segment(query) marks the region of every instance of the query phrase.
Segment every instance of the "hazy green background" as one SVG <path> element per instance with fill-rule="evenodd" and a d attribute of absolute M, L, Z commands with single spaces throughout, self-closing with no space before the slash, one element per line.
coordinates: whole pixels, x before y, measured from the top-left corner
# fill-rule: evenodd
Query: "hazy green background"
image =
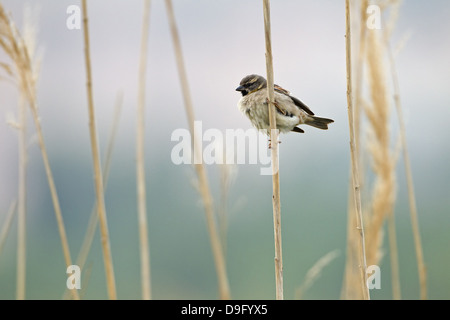
<path fill-rule="evenodd" d="M 339 299 L 345 260 L 349 156 L 345 74 L 344 1 L 326 0 L 272 1 L 272 27 L 275 80 L 309 105 L 316 114 L 336 119 L 328 132 L 307 128 L 304 135 L 291 134 L 282 137 L 281 160 L 282 229 L 285 297 L 290 300 L 310 267 L 327 252 L 338 249 L 340 256 L 324 269 L 322 275 L 304 297 L 310 299 Z M 152 1 L 147 96 L 146 141 L 148 213 L 151 255 L 152 289 L 155 299 L 214 299 L 218 297 L 216 276 L 199 195 L 192 186 L 194 172 L 189 165 L 174 166 L 170 159 L 172 130 L 187 127 L 173 50 L 163 1 Z M 406 0 L 401 8 L 393 44 L 410 35 L 409 39 L 397 58 L 400 86 L 406 121 L 428 279 L 429 299 L 450 299 L 450 232 L 449 143 L 450 93 L 450 45 L 448 40 L 450 4 L 447 0 Z M 94 90 L 100 145 L 105 148 L 117 91 L 124 91 L 124 104 L 108 189 L 105 195 L 118 295 L 122 299 L 140 298 L 138 240 L 135 186 L 135 137 L 137 82 L 142 1 L 97 0 L 89 2 Z M 78 253 L 94 200 L 93 177 L 88 130 L 82 31 L 66 29 L 67 7 L 79 1 L 40 0 L 30 2 L 38 18 L 38 44 L 42 58 L 38 95 L 43 129 L 56 182 L 73 257 Z M 202 120 L 204 129 L 250 128 L 250 122 L 235 107 L 240 95 L 234 90 L 243 76 L 252 73 L 265 74 L 262 1 L 215 0 L 175 0 L 174 3 L 197 120 Z M 274 280 L 271 176 L 260 176 L 258 165 L 239 165 L 229 197 L 227 260 L 232 299 L 271 299 L 275 297 Z M 39 148 L 33 142 L 29 149 L 27 237 L 27 299 L 60 299 L 67 278 L 60 242 Z M 4 221 L 10 203 L 17 195 L 17 132 L 6 124 L 7 114 L 17 114 L 17 93 L 12 84 L 1 81 L 0 89 L 0 224 Z M 420 298 L 403 165 L 398 161 L 398 193 L 396 207 L 402 293 L 404 299 Z M 0 299 L 15 298 L 16 226 L 15 221 L 5 247 L 0 256 Z M 84 298 L 107 299 L 100 241 L 98 235 L 88 260 L 91 272 Z M 391 299 L 389 257 L 387 250 L 381 266 L 381 290 L 371 290 L 374 299 Z M 22 26 L 25 1 L 2 0 L 18 25 Z M 207 169 L 217 206 L 220 192 L 219 167 L 209 165 Z M 396 117 L 393 112 L 393 140 L 397 137 Z M 0 61 L 7 59 L 1 51 Z"/>

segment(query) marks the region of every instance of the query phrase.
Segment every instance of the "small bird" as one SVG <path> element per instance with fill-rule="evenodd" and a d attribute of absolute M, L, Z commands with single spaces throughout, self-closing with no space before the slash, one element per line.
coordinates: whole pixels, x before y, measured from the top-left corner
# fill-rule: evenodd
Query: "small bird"
<path fill-rule="evenodd" d="M 277 112 L 276 117 L 277 128 L 283 133 L 292 131 L 300 133 L 305 133 L 302 129 L 296 126 L 303 124 L 309 125 L 320 129 L 327 130 L 329 124 L 334 122 L 334 120 L 315 116 L 311 109 L 298 99 L 290 95 L 290 92 L 275 84 L 274 87 L 274 103 Z M 236 90 L 242 93 L 242 97 L 238 104 L 239 109 L 249 118 L 253 126 L 260 130 L 263 129 L 267 130 L 267 134 L 270 135 L 267 83 L 266 79 L 260 75 L 252 74 L 243 78 Z"/>

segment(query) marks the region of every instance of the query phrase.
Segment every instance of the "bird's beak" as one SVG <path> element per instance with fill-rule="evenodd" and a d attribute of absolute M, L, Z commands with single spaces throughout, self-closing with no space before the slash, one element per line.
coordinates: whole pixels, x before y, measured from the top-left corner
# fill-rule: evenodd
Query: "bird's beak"
<path fill-rule="evenodd" d="M 244 86 L 240 85 L 242 86 L 237 87 L 236 90 L 237 91 L 244 91 L 245 90 Z"/>

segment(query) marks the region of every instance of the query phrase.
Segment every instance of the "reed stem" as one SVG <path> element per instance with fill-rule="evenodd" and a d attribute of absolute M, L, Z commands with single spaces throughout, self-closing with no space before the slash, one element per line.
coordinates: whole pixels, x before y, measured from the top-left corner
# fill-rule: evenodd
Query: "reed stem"
<path fill-rule="evenodd" d="M 19 171 L 18 202 L 18 229 L 17 272 L 16 300 L 24 300 L 26 293 L 26 192 L 27 157 L 26 124 L 26 106 L 25 97 L 21 93 L 19 105 L 19 127 L 20 125 L 19 134 Z"/>
<path fill-rule="evenodd" d="M 213 201 L 205 168 L 202 162 L 199 164 L 194 164 L 199 184 L 199 191 L 202 198 L 206 216 L 207 226 L 210 238 L 218 280 L 219 294 L 220 298 L 224 300 L 230 299 L 230 292 L 226 268 L 226 263 L 222 245 L 215 219 Z M 190 94 L 188 82 L 184 64 L 180 41 L 175 18 L 172 2 L 171 0 L 165 0 L 170 28 L 174 46 L 176 59 L 183 96 L 184 104 L 191 135 L 194 152 L 194 159 L 202 159 L 202 151 L 198 142 L 194 128 L 195 115 Z"/>
<path fill-rule="evenodd" d="M 14 216 L 16 212 L 17 204 L 17 200 L 14 200 L 10 205 L 3 225 L 0 231 L 0 256 L 4 245 L 6 241 L 7 236 L 11 227 L 12 221 Z"/>
<path fill-rule="evenodd" d="M 407 183 L 410 212 L 410 216 L 414 241 L 418 268 L 420 291 L 420 297 L 423 301 L 427 299 L 427 280 L 426 267 L 424 259 L 422 244 L 419 227 L 418 215 L 416 201 L 410 158 L 406 138 L 406 131 L 403 114 L 399 90 L 398 77 L 395 66 L 395 62 L 391 48 L 389 46 L 389 56 L 394 89 L 394 101 L 397 111 L 400 130 L 400 138 L 402 147 L 404 164 Z"/>
<path fill-rule="evenodd" d="M 268 90 L 270 130 L 271 148 L 272 174 L 273 196 L 272 195 L 273 213 L 274 234 L 275 256 L 274 260 L 275 262 L 276 298 L 278 300 L 284 300 L 283 283 L 283 271 L 281 233 L 281 215 L 280 192 L 279 169 L 279 155 L 278 151 L 279 145 L 278 141 L 279 132 L 276 126 L 276 113 L 274 103 L 274 82 L 273 63 L 271 39 L 270 8 L 270 0 L 263 0 L 264 23 L 265 31 L 266 59 L 267 85 Z"/>
<path fill-rule="evenodd" d="M 109 299 L 113 300 L 117 299 L 115 281 L 108 228 L 104 198 L 104 194 L 102 174 L 98 144 L 93 96 L 91 63 L 90 58 L 90 50 L 89 29 L 87 9 L 87 1 L 83 0 L 82 2 L 84 34 L 85 56 L 87 85 L 89 124 L 90 136 L 93 160 L 95 189 L 97 201 L 97 211 L 99 216 L 101 240 L 106 277 L 107 288 Z"/>
<path fill-rule="evenodd" d="M 123 94 L 119 93 L 116 98 L 114 116 L 108 140 L 107 148 L 105 152 L 105 158 L 103 166 L 103 184 L 106 191 L 110 170 L 113 151 L 115 145 L 118 127 L 121 111 L 123 104 Z M 91 211 L 87 229 L 78 255 L 75 263 L 84 271 L 84 267 L 92 245 L 97 228 L 99 219 L 97 211 L 97 203 L 95 202 Z M 67 299 L 67 289 L 63 295 L 63 299 Z"/>
<path fill-rule="evenodd" d="M 356 151 L 354 118 L 352 88 L 351 38 L 351 26 L 350 7 L 349 0 L 345 0 L 346 14 L 346 58 L 347 80 L 347 92 L 348 114 L 350 137 L 350 150 L 351 156 L 352 178 L 355 205 L 356 221 L 357 223 L 356 228 L 359 233 L 359 265 L 361 276 L 361 283 L 363 294 L 363 300 L 370 300 L 370 293 L 367 284 L 367 277 L 366 270 L 367 268 L 365 246 L 365 240 L 361 200 L 360 183 L 357 154 Z"/>
<path fill-rule="evenodd" d="M 147 220 L 146 189 L 145 172 L 145 91 L 146 79 L 147 53 L 149 33 L 150 15 L 150 0 L 144 0 L 142 33 L 141 42 L 141 51 L 139 71 L 137 121 L 136 144 L 136 163 L 137 167 L 136 171 L 137 187 L 138 220 L 139 232 L 140 254 L 141 282 L 142 298 L 145 300 L 151 300 L 150 256 L 149 252 Z"/>

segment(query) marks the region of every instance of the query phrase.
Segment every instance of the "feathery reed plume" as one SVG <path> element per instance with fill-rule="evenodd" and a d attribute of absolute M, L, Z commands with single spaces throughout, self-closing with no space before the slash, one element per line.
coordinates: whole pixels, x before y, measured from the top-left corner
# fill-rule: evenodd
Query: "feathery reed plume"
<path fill-rule="evenodd" d="M 389 120 L 390 106 L 386 84 L 386 78 L 383 58 L 384 54 L 379 32 L 372 30 L 368 35 L 368 45 L 367 56 L 368 76 L 371 102 L 371 106 L 365 108 L 365 112 L 368 119 L 368 123 L 370 127 L 369 144 L 369 152 L 372 158 L 372 168 L 376 176 L 371 205 L 371 215 L 367 222 L 367 258 L 369 265 L 378 264 L 381 258 L 381 254 L 380 249 L 382 241 L 382 230 L 384 221 L 393 209 L 395 201 L 395 163 L 392 155 L 390 151 L 390 135 Z"/>
<path fill-rule="evenodd" d="M 207 223 L 216 269 L 218 279 L 219 295 L 221 299 L 230 299 L 230 292 L 226 268 L 226 263 L 220 238 L 215 219 L 213 201 L 209 185 L 206 171 L 202 163 L 200 164 L 194 164 L 197 176 L 200 193 L 205 211 Z M 194 154 L 194 159 L 202 159 L 200 146 L 196 138 L 197 134 L 194 129 L 194 124 L 195 118 L 183 58 L 172 2 L 171 0 L 166 0 L 165 2 L 175 53 L 185 108 L 186 113 L 191 135 Z"/>
<path fill-rule="evenodd" d="M 396 184 L 395 170 L 396 156 L 390 149 L 390 101 L 391 94 L 387 85 L 388 76 L 384 60 L 388 51 L 390 37 L 392 33 L 398 13 L 399 0 L 389 0 L 379 4 L 380 12 L 390 9 L 390 17 L 380 31 L 376 28 L 371 28 L 366 24 L 367 18 L 366 11 L 368 2 L 361 3 L 361 18 L 359 22 L 361 27 L 360 42 L 360 59 L 358 59 L 358 67 L 361 71 L 365 63 L 367 67 L 367 87 L 369 99 L 365 102 L 364 109 L 368 122 L 369 135 L 368 146 L 369 155 L 372 161 L 372 169 L 375 175 L 375 181 L 372 193 L 370 205 L 367 209 L 366 222 L 366 248 L 368 264 L 379 264 L 382 256 L 381 248 L 383 239 L 383 231 L 385 220 L 388 225 L 389 247 L 391 263 L 393 299 L 401 299 L 398 258 L 394 211 Z M 352 275 L 347 265 L 344 297 L 355 297 L 355 293 L 350 292 L 348 287 L 352 280 Z M 358 92 L 362 86 L 362 79 L 358 75 Z M 360 91 L 357 104 L 363 103 Z"/>
<path fill-rule="evenodd" d="M 391 261 L 392 283 L 393 299 L 401 299 L 397 243 L 396 238 L 394 209 L 396 189 L 396 180 L 395 171 L 396 157 L 390 149 L 390 93 L 387 84 L 387 71 L 385 67 L 385 59 L 387 52 L 387 42 L 392 32 L 395 19 L 391 19 L 386 25 L 385 31 L 373 30 L 368 31 L 368 41 L 367 60 L 368 82 L 370 94 L 370 103 L 365 109 L 370 131 L 368 144 L 372 162 L 372 169 L 375 174 L 375 182 L 372 196 L 370 213 L 367 223 L 367 247 L 369 264 L 379 264 L 381 260 L 381 249 L 383 238 L 383 230 L 384 222 L 387 221 Z M 397 10 L 391 11 L 391 16 L 396 17 Z M 385 9 L 395 2 L 389 1 Z"/>
<path fill-rule="evenodd" d="M 117 95 L 115 104 L 113 121 L 111 126 L 103 167 L 103 182 L 105 190 L 106 191 L 110 171 L 112 156 L 116 140 L 117 133 L 121 111 L 123 106 L 123 93 L 119 92 Z M 93 206 L 85 235 L 78 255 L 75 263 L 84 271 L 84 267 L 92 245 L 99 221 L 96 201 Z M 66 289 L 62 299 L 68 299 L 68 290 Z M 86 288 L 82 285 L 83 291 Z M 87 274 L 83 277 L 86 278 Z"/>
<path fill-rule="evenodd" d="M 367 284 L 367 276 L 366 272 L 367 266 L 366 258 L 365 239 L 361 201 L 360 181 L 358 161 L 356 151 L 353 102 L 352 89 L 352 77 L 351 32 L 351 26 L 350 5 L 349 0 L 345 0 L 346 14 L 346 56 L 347 78 L 347 92 L 348 114 L 350 137 L 350 148 L 352 173 L 353 195 L 356 217 L 356 228 L 359 232 L 359 239 L 357 239 L 359 247 L 358 253 L 358 257 L 361 279 L 362 295 L 363 299 L 368 300 L 370 299 L 370 295 Z"/>
<path fill-rule="evenodd" d="M 17 200 L 15 200 L 10 204 L 2 229 L 1 227 L 0 236 L 0 256 L 2 251 L 2 250 L 7 237 L 11 226 L 14 215 L 16 212 L 17 204 Z"/>
<path fill-rule="evenodd" d="M 87 9 L 87 1 L 83 0 L 82 3 L 84 38 L 85 54 L 87 89 L 88 103 L 89 125 L 90 136 L 93 160 L 95 186 L 97 202 L 97 208 L 100 224 L 101 241 L 103 252 L 103 257 L 105 269 L 107 288 L 109 299 L 113 300 L 117 299 L 115 281 L 108 229 L 104 198 L 104 191 L 99 151 L 97 137 L 94 104 L 93 97 L 90 52 L 89 29 Z"/>
<path fill-rule="evenodd" d="M 38 107 L 36 93 L 37 70 L 35 64 L 32 59 L 28 45 L 6 13 L 1 3 L 0 6 L 0 46 L 14 63 L 14 69 L 3 63 L 1 66 L 7 73 L 12 74 L 16 77 L 18 83 L 18 87 L 21 93 L 30 107 L 32 116 L 36 129 L 39 147 L 40 147 L 46 174 L 56 218 L 62 246 L 65 262 L 67 267 L 72 265 L 69 247 L 68 243 L 59 201 L 49 161 L 38 112 Z M 80 299 L 76 289 L 72 289 L 71 292 L 74 299 Z"/>
<path fill-rule="evenodd" d="M 283 269 L 282 254 L 281 231 L 281 216 L 280 193 L 279 170 L 279 161 L 278 144 L 279 132 L 276 128 L 276 113 L 274 103 L 274 82 L 273 65 L 271 39 L 270 10 L 270 0 L 263 0 L 264 26 L 265 34 L 266 56 L 266 63 L 267 81 L 269 108 L 269 112 L 271 148 L 272 176 L 273 192 L 272 203 L 273 201 L 273 218 L 274 222 L 275 264 L 276 296 L 277 300 L 284 300 L 283 283 Z"/>
<path fill-rule="evenodd" d="M 141 282 L 142 288 L 142 298 L 145 300 L 151 300 L 151 294 L 150 259 L 149 251 L 147 221 L 146 189 L 145 174 L 145 139 L 145 92 L 148 42 L 149 35 L 150 13 L 150 0 L 144 0 L 143 19 L 141 43 L 141 52 L 139 69 L 137 123 L 136 142 L 136 167 L 138 214 L 140 253 Z"/>
<path fill-rule="evenodd" d="M 296 291 L 296 299 L 301 300 L 306 292 L 320 276 L 323 268 L 330 264 L 333 260 L 339 256 L 339 250 L 334 250 L 329 252 L 318 260 L 308 271 L 305 276 L 304 282 L 301 285 Z"/>

